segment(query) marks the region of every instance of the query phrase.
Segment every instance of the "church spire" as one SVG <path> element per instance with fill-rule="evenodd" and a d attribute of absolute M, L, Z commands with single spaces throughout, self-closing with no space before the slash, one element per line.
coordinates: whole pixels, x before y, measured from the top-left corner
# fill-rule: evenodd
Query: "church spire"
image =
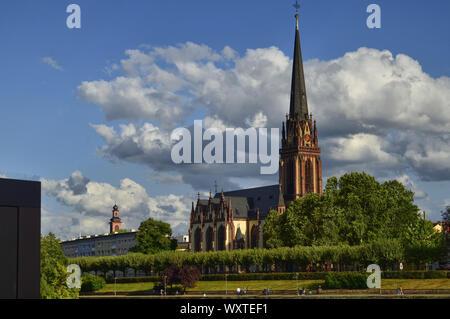
<path fill-rule="evenodd" d="M 298 13 L 295 15 L 296 19 L 295 44 L 294 49 L 294 56 L 292 78 L 291 90 L 290 111 L 289 115 L 291 119 L 297 119 L 298 116 L 302 120 L 308 117 L 308 108 L 307 103 L 305 82 L 304 75 L 302 58 L 299 33 L 298 22 L 299 15 Z"/>

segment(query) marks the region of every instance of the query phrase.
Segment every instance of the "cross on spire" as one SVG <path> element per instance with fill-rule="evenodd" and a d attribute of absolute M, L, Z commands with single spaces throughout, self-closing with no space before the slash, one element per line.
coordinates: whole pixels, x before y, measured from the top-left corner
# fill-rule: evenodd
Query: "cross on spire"
<path fill-rule="evenodd" d="M 296 2 L 293 6 L 296 10 L 297 14 L 300 7 L 299 2 L 298 4 L 298 0 L 296 0 Z"/>

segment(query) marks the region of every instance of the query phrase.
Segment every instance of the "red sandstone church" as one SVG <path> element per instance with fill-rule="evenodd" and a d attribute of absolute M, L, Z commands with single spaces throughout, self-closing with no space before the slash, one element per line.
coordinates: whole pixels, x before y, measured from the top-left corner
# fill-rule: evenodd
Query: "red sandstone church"
<path fill-rule="evenodd" d="M 282 123 L 282 145 L 280 151 L 279 174 L 279 184 L 270 186 L 218 193 L 203 200 L 199 194 L 196 204 L 192 203 L 189 234 L 191 251 L 210 251 L 255 248 L 263 248 L 263 234 L 264 220 L 270 210 L 276 210 L 283 215 L 290 202 L 309 193 L 322 193 L 322 165 L 320 156 L 321 150 L 318 143 L 317 127 L 316 122 L 308 112 L 308 108 L 301 49 L 298 22 L 299 15 L 296 13 L 296 23 L 290 106 L 286 121 Z"/>

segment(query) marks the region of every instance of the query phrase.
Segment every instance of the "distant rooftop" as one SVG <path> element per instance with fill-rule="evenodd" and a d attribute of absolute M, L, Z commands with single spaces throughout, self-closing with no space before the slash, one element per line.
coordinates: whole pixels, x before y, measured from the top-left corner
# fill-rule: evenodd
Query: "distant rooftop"
<path fill-rule="evenodd" d="M 77 238 L 73 238 L 70 240 L 61 241 L 61 243 L 71 242 L 78 241 L 95 238 L 109 237 L 111 236 L 112 237 L 118 235 L 122 235 L 134 233 L 138 232 L 134 229 L 129 230 L 131 231 L 125 232 L 119 232 L 109 233 L 105 233 L 102 235 L 97 234 L 93 235 L 89 235 L 81 236 Z"/>

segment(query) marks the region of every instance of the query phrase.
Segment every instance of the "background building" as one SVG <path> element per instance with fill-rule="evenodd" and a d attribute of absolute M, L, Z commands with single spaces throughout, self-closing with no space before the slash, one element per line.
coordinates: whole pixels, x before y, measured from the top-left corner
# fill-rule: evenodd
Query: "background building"
<path fill-rule="evenodd" d="M 188 251 L 189 249 L 189 235 L 181 235 L 173 237 L 177 240 L 177 249 L 175 250 L 182 251 Z"/>
<path fill-rule="evenodd" d="M 136 246 L 135 236 L 136 238 L 136 230 L 129 231 L 131 232 L 111 233 L 113 234 L 107 233 L 103 235 L 91 235 L 79 237 L 79 238 L 61 242 L 62 249 L 65 256 L 71 258 L 75 257 L 104 256 L 114 256 L 127 254 L 132 247 Z"/>
<path fill-rule="evenodd" d="M 93 235 L 81 236 L 78 238 L 61 242 L 62 249 L 65 256 L 69 258 L 87 256 L 114 256 L 127 254 L 131 248 L 137 245 L 135 238 L 137 233 L 134 229 L 130 231 L 122 231 L 122 223 L 119 216 L 119 209 L 117 205 L 114 205 L 113 210 L 113 215 L 109 222 L 110 228 L 110 233 L 106 233 L 102 235 Z"/>

